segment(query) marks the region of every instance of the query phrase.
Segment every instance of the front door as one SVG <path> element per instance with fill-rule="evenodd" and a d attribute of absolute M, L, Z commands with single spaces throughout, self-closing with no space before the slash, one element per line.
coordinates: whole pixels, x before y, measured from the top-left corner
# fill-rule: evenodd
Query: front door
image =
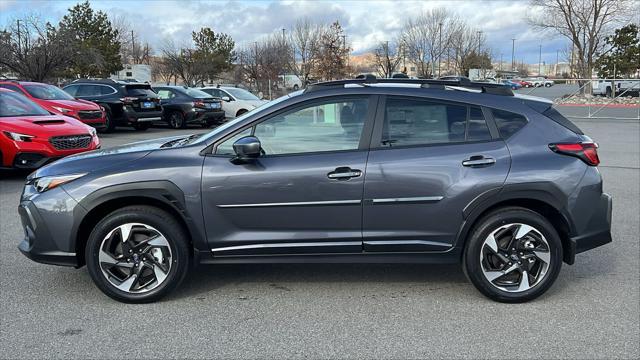
<path fill-rule="evenodd" d="M 434 101 L 418 98 L 401 98 L 387 97 L 372 139 L 372 147 L 367 164 L 363 209 L 363 234 L 365 251 L 428 251 L 448 251 L 454 244 L 457 233 L 463 223 L 463 209 L 474 199 L 485 192 L 500 188 L 505 181 L 510 164 L 510 157 L 504 142 L 497 137 L 497 131 L 490 131 L 481 107 Z"/>
<path fill-rule="evenodd" d="M 202 199 L 208 240 L 215 256 L 353 252 L 362 252 L 362 201 L 368 145 L 372 126 L 375 97 L 330 98 L 303 103 L 285 111 L 270 115 L 231 135 L 217 144 L 214 155 L 206 157 L 203 168 L 202 185 Z M 239 164 L 230 161 L 234 155 L 232 144 L 238 139 L 249 135 L 257 136 L 261 143 L 264 155 L 247 163 Z"/>

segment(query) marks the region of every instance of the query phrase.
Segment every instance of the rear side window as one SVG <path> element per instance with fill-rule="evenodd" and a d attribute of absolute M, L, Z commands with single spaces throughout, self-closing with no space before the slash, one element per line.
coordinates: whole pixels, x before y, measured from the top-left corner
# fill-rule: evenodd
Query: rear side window
<path fill-rule="evenodd" d="M 457 105 L 440 103 L 433 101 L 417 99 L 387 98 L 381 146 L 399 146 L 422 145 L 470 141 L 490 140 L 491 136 L 481 109 L 477 107 L 468 107 L 464 105 Z"/>
<path fill-rule="evenodd" d="M 543 115 L 553 120 L 559 124 L 580 135 L 583 135 L 583 133 L 580 128 L 579 128 L 573 123 L 561 114 L 554 108 L 550 108 L 543 112 Z"/>
<path fill-rule="evenodd" d="M 527 124 L 527 120 L 524 116 L 517 114 L 505 111 L 494 109 L 492 109 L 493 116 L 500 135 L 504 139 L 508 138 L 517 132 Z"/>
<path fill-rule="evenodd" d="M 77 94 L 78 89 L 78 85 L 70 85 L 72 86 L 68 86 L 64 88 L 63 89 L 63 90 L 72 96 L 76 96 Z"/>

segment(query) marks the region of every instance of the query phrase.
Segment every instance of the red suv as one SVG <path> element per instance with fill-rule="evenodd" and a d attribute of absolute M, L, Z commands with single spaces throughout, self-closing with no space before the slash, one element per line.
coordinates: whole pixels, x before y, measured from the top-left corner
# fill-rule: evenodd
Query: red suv
<path fill-rule="evenodd" d="M 106 122 L 104 109 L 95 103 L 89 101 L 77 99 L 55 86 L 47 84 L 34 82 L 0 81 L 0 87 L 14 91 L 25 96 L 35 102 L 48 111 L 57 114 L 73 117 L 87 124 L 97 128 L 104 128 Z"/>
<path fill-rule="evenodd" d="M 53 160 L 69 155 L 99 148 L 100 144 L 95 129 L 73 118 L 60 115 L 52 115 L 42 107 L 23 96 L 11 91 L 0 88 L 0 168 L 11 167 L 15 168 L 32 169 L 37 168 Z"/>

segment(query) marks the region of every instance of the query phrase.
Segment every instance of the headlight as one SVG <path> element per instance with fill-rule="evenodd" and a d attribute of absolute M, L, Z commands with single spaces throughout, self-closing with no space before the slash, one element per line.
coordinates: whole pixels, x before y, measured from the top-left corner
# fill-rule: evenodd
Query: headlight
<path fill-rule="evenodd" d="M 40 193 L 44 192 L 64 184 L 79 178 L 87 174 L 85 173 L 81 174 L 64 175 L 54 176 L 47 176 L 35 179 L 33 183 L 37 191 Z"/>
<path fill-rule="evenodd" d="M 60 112 L 64 114 L 67 114 L 72 112 L 72 110 L 60 107 L 53 106 L 51 106 L 55 109 Z"/>
<path fill-rule="evenodd" d="M 4 134 L 11 139 L 15 141 L 30 142 L 32 138 L 36 137 L 35 136 L 24 134 L 12 132 L 5 131 Z"/>
<path fill-rule="evenodd" d="M 92 137 L 93 137 L 97 136 L 97 132 L 95 128 L 91 127 L 89 127 L 89 132 Z"/>

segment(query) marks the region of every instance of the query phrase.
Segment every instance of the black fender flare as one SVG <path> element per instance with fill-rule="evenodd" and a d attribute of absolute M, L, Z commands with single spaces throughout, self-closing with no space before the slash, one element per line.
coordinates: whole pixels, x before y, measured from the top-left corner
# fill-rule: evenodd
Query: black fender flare
<path fill-rule="evenodd" d="M 167 180 L 160 180 L 156 181 L 149 181 L 137 182 L 114 185 L 99 189 L 91 193 L 80 200 L 79 205 L 74 211 L 74 226 L 72 230 L 72 234 L 71 245 L 76 248 L 80 227 L 87 215 L 100 206 L 110 201 L 125 198 L 146 198 L 161 203 L 170 208 L 180 216 L 180 220 L 186 225 L 186 230 L 190 236 L 195 250 L 200 249 L 208 249 L 206 242 L 206 237 L 200 232 L 192 217 L 187 210 L 185 198 L 184 194 L 181 189 L 172 182 Z"/>
<path fill-rule="evenodd" d="M 556 185 L 550 182 L 532 182 L 530 183 L 507 184 L 500 188 L 491 189 L 481 194 L 470 202 L 463 210 L 463 223 L 456 237 L 455 247 L 460 249 L 464 248 L 468 234 L 472 227 L 482 214 L 489 209 L 497 205 L 513 200 L 532 200 L 541 202 L 551 207 L 561 215 L 564 222 L 568 228 L 569 234 L 575 234 L 575 227 L 567 213 L 566 207 L 568 196 L 561 191 Z"/>

